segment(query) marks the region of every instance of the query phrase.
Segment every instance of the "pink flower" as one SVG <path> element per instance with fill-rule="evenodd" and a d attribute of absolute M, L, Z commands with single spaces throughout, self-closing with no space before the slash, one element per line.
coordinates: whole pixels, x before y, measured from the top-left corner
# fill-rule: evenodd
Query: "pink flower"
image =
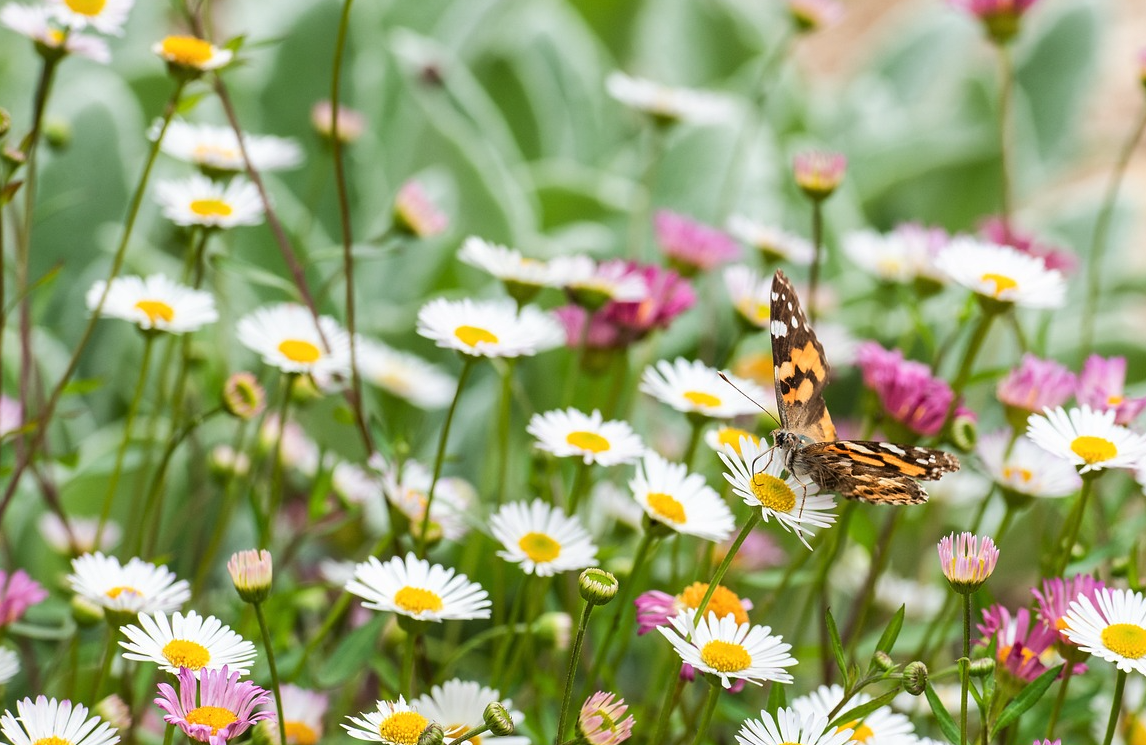
<path fill-rule="evenodd" d="M 338 109 L 338 138 L 344 143 L 352 143 L 358 140 L 364 132 L 366 125 L 365 116 L 360 112 L 340 105 Z M 323 100 L 315 103 L 311 110 L 311 123 L 315 130 L 324 138 L 331 139 L 334 131 L 333 108 L 330 100 Z"/>
<path fill-rule="evenodd" d="M 1115 423 L 1122 425 L 1126 425 L 1135 419 L 1146 406 L 1146 398 L 1124 398 L 1124 387 L 1127 363 L 1124 357 L 1103 358 L 1098 355 L 1092 355 L 1087 359 L 1079 376 L 1076 396 L 1078 403 L 1099 410 L 1115 410 Z"/>
<path fill-rule="evenodd" d="M 20 619 L 28 608 L 42 601 L 48 597 L 48 593 L 40 584 L 35 581 L 23 570 L 17 570 L 9 575 L 0 569 L 0 626 L 6 626 Z"/>
<path fill-rule="evenodd" d="M 958 534 L 953 533 L 942 538 L 937 546 L 942 571 L 954 590 L 962 594 L 967 594 L 977 589 L 991 576 L 997 564 L 999 552 L 991 538 L 985 536 L 981 538 L 969 532 Z"/>
<path fill-rule="evenodd" d="M 1098 593 L 1105 588 L 1105 583 L 1089 575 L 1080 574 L 1068 580 L 1061 578 L 1044 579 L 1041 593 L 1038 588 L 1032 588 L 1032 592 L 1038 603 L 1039 615 L 1045 626 L 1059 635 L 1061 641 L 1075 647 L 1063 632 L 1066 626 L 1065 617 L 1069 610 L 1071 602 L 1083 596 L 1087 598 L 1096 606 Z"/>
<path fill-rule="evenodd" d="M 808 151 L 795 155 L 793 162 L 793 173 L 796 183 L 806 195 L 815 200 L 821 200 L 830 196 L 841 183 L 846 173 L 847 159 L 843 154 L 827 151 Z"/>
<path fill-rule="evenodd" d="M 1030 412 L 1041 412 L 1045 407 L 1053 408 L 1063 405 L 1074 393 L 1077 379 L 1075 375 L 1062 365 L 1053 360 L 1043 360 L 1029 353 L 1023 355 L 1019 366 L 1006 375 L 997 385 L 996 394 L 999 400 L 1008 406 Z"/>
<path fill-rule="evenodd" d="M 660 210 L 655 214 L 654 222 L 656 237 L 665 255 L 685 272 L 704 271 L 741 258 L 741 247 L 728 235 L 722 231 L 689 219 L 683 215 L 666 210 Z"/>
<path fill-rule="evenodd" d="M 695 304 L 696 296 L 689 282 L 674 271 L 653 265 L 636 266 L 643 273 L 648 289 L 648 294 L 643 300 L 636 302 L 613 302 L 606 305 L 601 312 L 606 320 L 628 330 L 633 336 L 632 341 L 639 340 L 652 330 L 668 328 L 672 321 Z"/>
<path fill-rule="evenodd" d="M 860 344 L 856 353 L 856 364 L 861 368 L 865 385 L 876 393 L 884 410 L 896 420 L 920 435 L 935 435 L 942 429 L 954 394 L 946 382 L 932 376 L 929 366 L 919 362 L 906 360 L 899 350 L 886 350 L 876 342 L 867 341 Z M 971 412 L 960 406 L 955 413 L 959 416 L 974 416 Z"/>
<path fill-rule="evenodd" d="M 167 683 L 160 683 L 158 687 L 160 696 L 154 700 L 157 706 L 165 712 L 164 721 L 181 729 L 192 739 L 212 745 L 222 745 L 244 733 L 256 722 L 276 718 L 272 711 L 257 710 L 271 701 L 271 694 L 250 681 L 239 682 L 240 673 L 230 673 L 226 665 L 218 670 L 201 670 L 199 681 L 188 668 L 180 668 L 178 675 L 179 693 Z"/>
<path fill-rule="evenodd" d="M 444 232 L 448 226 L 448 218 L 432 201 L 418 182 L 410 179 L 401 187 L 394 201 L 394 215 L 396 226 L 410 235 L 421 238 L 430 237 Z"/>
<path fill-rule="evenodd" d="M 980 223 L 979 231 L 982 236 L 993 243 L 1010 246 L 1025 254 L 1043 259 L 1044 263 L 1048 269 L 1054 269 L 1066 274 L 1073 272 L 1077 267 L 1078 261 L 1076 256 L 1067 250 L 1039 242 L 1033 234 L 1017 231 L 1012 224 L 1009 229 L 1001 217 L 989 217 Z"/>
<path fill-rule="evenodd" d="M 653 590 L 643 593 L 634 601 L 638 626 L 638 635 L 643 635 L 659 627 L 668 625 L 668 621 L 679 612 L 681 606 L 676 597 L 660 591 Z"/>
<path fill-rule="evenodd" d="M 1017 681 L 1032 682 L 1048 669 L 1042 662 L 1042 657 L 1058 639 L 1058 633 L 1040 623 L 1033 623 L 1029 611 L 1025 608 L 1020 609 L 1013 615 L 1003 606 L 997 604 L 983 610 L 983 623 L 978 625 L 979 632 L 984 636 L 977 643 L 987 647 L 995 639 L 997 670 L 1002 669 Z"/>
<path fill-rule="evenodd" d="M 632 716 L 624 717 L 628 708 L 623 699 L 616 699 L 614 694 L 598 691 L 590 696 L 583 704 L 578 717 L 577 730 L 590 745 L 617 745 L 630 738 L 635 721 Z"/>
<path fill-rule="evenodd" d="M 584 308 L 574 305 L 558 307 L 552 312 L 565 329 L 567 346 L 572 349 L 577 348 L 583 341 L 589 349 L 612 349 L 624 346 L 621 329 L 614 324 L 609 323 L 601 312 L 591 314 Z M 590 325 L 587 336 L 585 334 L 585 325 L 587 318 Z"/>
<path fill-rule="evenodd" d="M 812 31 L 837 23 L 844 13 L 844 7 L 836 0 L 788 0 L 788 10 L 801 31 Z"/>

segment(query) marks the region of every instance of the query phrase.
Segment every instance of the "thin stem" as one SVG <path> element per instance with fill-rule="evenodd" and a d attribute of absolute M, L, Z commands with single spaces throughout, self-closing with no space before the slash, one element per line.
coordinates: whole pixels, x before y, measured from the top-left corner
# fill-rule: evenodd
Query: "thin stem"
<path fill-rule="evenodd" d="M 319 629 L 311 637 L 304 649 L 303 653 L 290 676 L 292 681 L 298 678 L 304 668 L 310 655 L 329 634 L 345 613 L 353 597 L 349 592 L 343 590 L 327 615 Z"/>
<path fill-rule="evenodd" d="M 451 403 L 444 423 L 440 435 L 431 482 L 428 492 L 419 532 L 416 538 L 417 555 L 422 559 L 427 549 L 427 537 L 430 521 L 431 510 L 437 483 L 440 477 L 445 457 L 450 429 L 464 385 L 470 374 L 475 364 L 475 357 L 466 356 L 458 381 L 454 397 Z"/>
<path fill-rule="evenodd" d="M 637 547 L 632 563 L 632 567 L 626 581 L 620 583 L 618 595 L 614 600 L 616 606 L 607 633 L 594 657 L 589 676 L 588 684 L 593 686 L 607 658 L 608 652 L 618 635 L 618 631 L 631 606 L 631 598 L 641 571 L 644 567 L 653 547 L 658 540 L 651 527 L 647 526 Z"/>
<path fill-rule="evenodd" d="M 1118 721 L 1121 710 L 1121 705 L 1128 673 L 1120 668 L 1117 673 L 1116 682 L 1116 686 L 1103 743 L 1103 745 L 1111 745 L 1113 737 Z"/>
<path fill-rule="evenodd" d="M 653 736 L 649 741 L 650 745 L 658 745 L 667 742 L 666 737 L 672 713 L 681 694 L 685 681 L 678 673 L 674 687 L 665 689 L 665 695 L 658 718 L 657 725 Z"/>
<path fill-rule="evenodd" d="M 408 632 L 403 654 L 400 680 L 399 684 L 406 695 L 407 699 L 412 699 L 414 695 L 414 665 L 418 634 L 412 632 Z"/>
<path fill-rule="evenodd" d="M 874 597 L 874 591 L 880 576 L 886 568 L 890 555 L 890 546 L 895 532 L 901 520 L 903 510 L 894 510 L 888 516 L 881 532 L 875 543 L 874 553 L 858 602 L 854 609 L 846 625 L 845 638 L 849 640 L 847 648 L 850 655 L 855 650 Z"/>
<path fill-rule="evenodd" d="M 689 416 L 691 426 L 690 437 L 682 457 L 682 462 L 687 466 L 691 467 L 698 446 L 701 438 L 704 421 L 700 416 Z"/>
<path fill-rule="evenodd" d="M 163 745 L 172 745 L 174 738 L 174 734 L 176 729 L 175 725 L 168 724 L 165 728 L 165 732 L 164 736 Z"/>
<path fill-rule="evenodd" d="M 721 690 L 720 686 L 710 681 L 709 690 L 704 706 L 703 712 L 694 737 L 691 745 L 700 745 L 705 736 L 714 714 L 718 701 Z"/>
<path fill-rule="evenodd" d="M 257 602 L 253 603 L 259 625 L 266 653 L 272 684 L 278 721 L 277 729 L 279 733 L 280 745 L 286 745 L 286 721 L 284 717 L 280 684 L 273 648 L 271 635 L 267 624 L 261 603 Z"/>
<path fill-rule="evenodd" d="M 492 668 L 491 680 L 496 681 L 495 685 L 499 685 L 502 680 L 511 647 L 516 636 L 516 630 L 514 626 L 522 615 L 524 611 L 524 602 L 531 589 L 532 579 L 531 575 L 526 575 L 514 599 L 505 622 L 508 632 L 502 640 L 498 647 Z"/>
<path fill-rule="evenodd" d="M 1093 483 L 1097 477 L 1094 471 L 1083 476 L 1083 481 L 1079 497 L 1076 506 L 1064 527 L 1066 532 L 1065 540 L 1061 539 L 1057 548 L 1059 553 L 1054 570 L 1050 576 L 1059 577 L 1063 575 L 1078 537 L 1081 524 L 1084 520 L 1086 505 L 1092 491 Z"/>
<path fill-rule="evenodd" d="M 965 388 L 970 378 L 974 364 L 997 313 L 983 309 L 978 321 L 973 330 L 958 371 L 951 387 L 953 395 L 945 418 L 943 432 L 949 428 Z"/>
<path fill-rule="evenodd" d="M 1045 735 L 1046 739 L 1051 740 L 1063 705 L 1065 701 L 1068 687 L 1074 671 L 1074 663 L 1069 659 L 1065 666 L 1058 693 L 1049 718 L 1047 730 Z"/>
<path fill-rule="evenodd" d="M 574 681 L 584 639 L 590 615 L 594 606 L 587 602 L 584 606 L 579 622 L 570 657 L 570 661 L 567 669 L 563 699 L 558 725 L 554 740 L 555 743 L 560 743 L 565 731 L 571 707 Z"/>
<path fill-rule="evenodd" d="M 753 510 L 751 516 L 727 552 L 711 578 L 705 594 L 696 609 L 696 619 L 704 619 L 703 615 L 718 585 L 719 585 L 741 546 L 763 516 L 759 510 Z"/>
<path fill-rule="evenodd" d="M 512 404 L 512 385 L 515 360 L 506 360 L 506 366 L 501 377 L 501 386 L 498 421 L 499 456 L 497 474 L 496 497 L 495 506 L 499 507 L 504 502 L 509 465 L 509 447 Z"/>
<path fill-rule="evenodd" d="M 576 465 L 572 485 L 571 483 L 568 501 L 568 511 L 571 515 L 575 513 L 581 500 L 588 489 L 592 464 L 583 460 Z"/>
<path fill-rule="evenodd" d="M 967 716 L 968 694 L 970 674 L 970 656 L 971 608 L 971 593 L 961 595 L 963 612 L 963 654 L 960 660 L 961 688 L 960 728 L 961 736 L 961 745 L 966 745 L 968 739 L 967 734 Z"/>
<path fill-rule="evenodd" d="M 293 388 L 298 375 L 293 373 L 287 373 L 284 377 L 283 393 L 278 412 L 278 431 L 271 454 L 271 475 L 267 510 L 260 521 L 259 528 L 260 548 L 269 549 L 273 538 L 273 529 L 276 515 L 283 500 L 285 489 L 285 481 L 283 477 L 282 450 L 282 442 L 285 437 Z"/>
<path fill-rule="evenodd" d="M 97 701 L 101 698 L 100 694 L 104 681 L 108 678 L 117 647 L 115 643 L 115 637 L 118 626 L 110 619 L 106 619 L 107 625 L 107 638 L 106 647 L 101 666 L 93 683 L 91 701 Z"/>
<path fill-rule="evenodd" d="M 1001 194 L 1001 215 L 1005 236 L 1011 236 L 1011 222 L 1013 207 L 1013 198 L 1012 194 L 1013 182 L 1011 158 L 1010 135 L 1011 102 L 1014 79 L 1011 51 L 1008 43 L 998 43 L 997 47 L 998 51 L 999 73 L 998 126 L 999 131 Z"/>
<path fill-rule="evenodd" d="M 657 165 L 660 159 L 663 142 L 662 124 L 654 122 L 649 130 L 646 159 L 641 177 L 637 200 L 633 207 L 630 218 L 628 233 L 628 254 L 630 259 L 641 259 L 644 254 L 645 237 L 648 225 L 652 204 L 652 195 Z"/>

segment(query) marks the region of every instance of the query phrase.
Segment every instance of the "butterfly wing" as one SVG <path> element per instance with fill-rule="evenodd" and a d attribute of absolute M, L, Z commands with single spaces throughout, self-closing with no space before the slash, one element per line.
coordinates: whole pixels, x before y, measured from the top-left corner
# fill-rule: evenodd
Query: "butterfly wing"
<path fill-rule="evenodd" d="M 873 441 L 845 441 L 811 443 L 798 452 L 799 467 L 807 470 L 811 479 L 825 491 L 835 492 L 846 498 L 880 504 L 917 504 L 927 501 L 927 493 L 916 480 L 935 480 L 960 468 L 957 456 L 939 450 Z"/>
<path fill-rule="evenodd" d="M 823 348 L 809 324 L 793 287 L 783 272 L 778 270 L 772 278 L 770 328 L 777 403 L 783 428 L 796 434 L 809 437 L 819 442 L 836 440 L 836 432 L 822 395 L 830 371 Z"/>

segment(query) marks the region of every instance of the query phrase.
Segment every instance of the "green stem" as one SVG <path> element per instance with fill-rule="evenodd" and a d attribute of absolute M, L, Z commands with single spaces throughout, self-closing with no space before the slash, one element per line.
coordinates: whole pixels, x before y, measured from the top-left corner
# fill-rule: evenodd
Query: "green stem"
<path fill-rule="evenodd" d="M 959 369 L 951 386 L 953 395 L 946 414 L 943 428 L 939 431 L 945 432 L 950 426 L 959 403 L 972 372 L 975 361 L 980 351 L 992 323 L 997 313 L 984 309 L 981 314 L 977 323 L 974 328 Z"/>
<path fill-rule="evenodd" d="M 1111 745 L 1114 733 L 1118 723 L 1125 686 L 1128 673 L 1122 670 L 1117 670 L 1116 686 L 1103 743 L 1103 745 Z"/>
<path fill-rule="evenodd" d="M 691 428 L 690 437 L 682 457 L 682 463 L 691 468 L 701 437 L 703 427 L 705 422 L 704 418 L 698 415 L 690 415 L 689 418 Z"/>
<path fill-rule="evenodd" d="M 1001 194 L 1001 216 L 1005 235 L 1010 241 L 1013 206 L 1012 189 L 1013 185 L 1010 140 L 1010 119 L 1012 92 L 1014 80 L 1013 69 L 1010 47 L 1005 43 L 998 43 L 999 77 L 998 125 L 999 133 Z"/>
<path fill-rule="evenodd" d="M 1093 488 L 1093 483 L 1100 472 L 1092 472 L 1083 475 L 1081 491 L 1075 506 L 1064 527 L 1065 536 L 1061 537 L 1057 547 L 1059 553 L 1054 570 L 1050 576 L 1055 577 L 1062 576 L 1069 562 L 1073 548 L 1077 540 L 1081 524 L 1085 517 L 1085 509 Z"/>
<path fill-rule="evenodd" d="M 571 709 L 574 681 L 587 628 L 590 615 L 594 606 L 586 601 L 581 615 L 571 652 L 569 665 L 567 669 L 563 699 L 557 730 L 554 739 L 554 743 L 561 743 Z"/>
<path fill-rule="evenodd" d="M 704 706 L 703 712 L 694 737 L 691 745 L 700 745 L 707 731 L 713 717 L 722 688 L 717 684 L 710 681 L 709 690 Z"/>
<path fill-rule="evenodd" d="M 961 595 L 963 612 L 963 653 L 960 661 L 961 683 L 961 698 L 960 721 L 961 745 L 966 745 L 968 739 L 967 734 L 967 716 L 968 694 L 970 674 L 970 644 L 971 622 L 971 597 L 970 593 Z"/>
<path fill-rule="evenodd" d="M 886 568 L 890 557 L 890 547 L 895 532 L 905 511 L 893 510 L 888 516 L 874 547 L 874 554 L 861 593 L 858 605 L 855 606 L 846 626 L 845 637 L 848 641 L 847 650 L 850 655 L 855 650 L 874 597 L 874 592 L 880 576 Z"/>
<path fill-rule="evenodd" d="M 168 724 L 165 728 L 165 732 L 163 741 L 163 745 L 172 745 L 174 738 L 174 734 L 177 726 Z"/>
<path fill-rule="evenodd" d="M 419 558 L 424 558 L 427 548 L 427 537 L 430 521 L 431 510 L 435 493 L 436 486 L 441 474 L 447 448 L 450 429 L 464 385 L 475 365 L 476 357 L 466 356 L 458 380 L 457 387 L 441 431 L 430 486 L 428 492 L 419 532 L 416 538 L 416 553 Z"/>
<path fill-rule="evenodd" d="M 685 682 L 684 678 L 677 673 L 675 686 L 665 688 L 665 697 L 662 703 L 655 732 L 651 740 L 649 741 L 650 745 L 660 745 L 667 742 L 666 737 L 672 713 L 681 694 Z M 679 665 L 673 668 L 679 670 Z"/>
<path fill-rule="evenodd" d="M 1058 693 L 1049 718 L 1045 739 L 1051 740 L 1063 705 L 1065 701 L 1068 687 L 1074 671 L 1074 663 L 1068 659 L 1065 666 Z"/>
<path fill-rule="evenodd" d="M 310 655 L 330 633 L 346 611 L 352 599 L 351 594 L 343 590 L 327 615 L 319 629 L 310 639 L 304 649 L 303 653 L 291 674 L 290 679 L 295 681 L 302 672 Z"/>
<path fill-rule="evenodd" d="M 594 657 L 589 676 L 588 684 L 592 686 L 597 679 L 603 665 L 607 658 L 608 652 L 623 625 L 623 621 L 631 607 L 631 598 L 641 571 L 644 567 L 653 547 L 659 538 L 653 534 L 652 526 L 648 524 L 637 547 L 627 581 L 621 583 L 618 594 L 614 601 L 616 605 L 607 633 Z"/>
<path fill-rule="evenodd" d="M 809 289 L 807 299 L 807 303 L 810 321 L 815 324 L 817 318 L 818 305 L 817 298 L 817 293 L 823 256 L 825 249 L 823 243 L 823 224 L 822 199 L 812 199 L 812 215 L 811 238 L 814 250 L 814 255 L 810 270 Z"/>
<path fill-rule="evenodd" d="M 496 681 L 495 685 L 500 685 L 503 680 L 506 665 L 516 634 L 515 626 L 524 612 L 525 601 L 534 579 L 526 574 L 518 591 L 515 596 L 505 623 L 508 632 L 499 645 L 492 666 L 491 680 Z"/>
<path fill-rule="evenodd" d="M 498 424 L 499 458 L 498 464 L 495 507 L 500 507 L 505 498 L 506 484 L 509 467 L 509 443 L 510 435 L 513 373 L 515 360 L 506 360 L 506 366 L 502 374 Z"/>
<path fill-rule="evenodd" d="M 644 248 L 651 208 L 656 167 L 660 159 L 663 142 L 662 125 L 654 122 L 648 133 L 648 142 L 646 160 L 642 173 L 636 202 L 633 206 L 628 229 L 628 254 L 630 259 L 644 259 Z"/>
<path fill-rule="evenodd" d="M 286 721 L 284 717 L 280 684 L 273 648 L 271 635 L 267 624 L 261 603 L 255 601 L 253 605 L 259 625 L 266 653 L 272 684 L 278 721 L 277 728 L 279 733 L 280 745 L 286 745 Z"/>
<path fill-rule="evenodd" d="M 407 700 L 411 700 L 414 696 L 414 666 L 418 634 L 411 631 L 407 635 L 401 666 L 400 685 L 401 689 L 405 692 Z"/>
<path fill-rule="evenodd" d="M 93 683 L 91 701 L 97 701 L 101 698 L 100 694 L 104 681 L 108 678 L 117 647 L 115 641 L 116 633 L 118 628 L 112 620 L 107 619 L 107 643 L 101 666 Z"/>
<path fill-rule="evenodd" d="M 286 373 L 284 379 L 282 398 L 277 412 L 278 422 L 278 431 L 271 454 L 271 478 L 266 512 L 260 516 L 259 532 L 260 548 L 269 550 L 271 546 L 276 515 L 284 497 L 285 487 L 282 459 L 282 443 L 288 424 L 289 410 L 293 388 L 298 375 L 293 373 Z"/>
<path fill-rule="evenodd" d="M 744 541 L 761 519 L 762 515 L 761 511 L 754 509 L 749 519 L 727 552 L 711 578 L 707 589 L 696 610 L 696 618 L 699 620 L 704 618 L 704 613 L 717 587 L 720 583 Z"/>
<path fill-rule="evenodd" d="M 237 495 L 234 486 L 242 478 L 232 472 L 223 486 L 222 504 L 207 546 L 199 560 L 199 567 L 196 573 L 192 587 L 192 597 L 198 598 L 205 582 L 214 566 L 214 561 L 222 544 L 224 536 L 230 524 L 230 517 Z M 241 456 L 247 430 L 245 426 L 239 425 L 231 448 L 237 459 Z"/>
<path fill-rule="evenodd" d="M 577 464 L 572 483 L 570 489 L 568 501 L 568 513 L 571 515 L 575 514 L 581 500 L 587 492 L 591 481 L 590 476 L 592 465 L 583 460 Z"/>

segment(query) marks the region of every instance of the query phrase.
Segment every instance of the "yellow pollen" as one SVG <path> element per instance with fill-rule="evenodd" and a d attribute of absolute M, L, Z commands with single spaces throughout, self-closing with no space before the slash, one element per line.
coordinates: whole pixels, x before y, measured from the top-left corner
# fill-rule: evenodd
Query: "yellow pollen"
<path fill-rule="evenodd" d="M 984 282 L 993 282 L 995 287 L 992 294 L 996 299 L 1005 291 L 1016 288 L 1018 284 L 1015 280 L 1007 276 L 995 273 L 984 273 L 980 279 Z"/>
<path fill-rule="evenodd" d="M 661 520 L 679 524 L 686 522 L 686 514 L 682 504 L 677 500 L 668 494 L 657 492 L 650 492 L 646 497 L 649 506 Z"/>
<path fill-rule="evenodd" d="M 309 364 L 318 361 L 322 355 L 321 351 L 317 346 L 310 342 L 304 340 L 292 339 L 288 339 L 281 342 L 278 346 L 280 353 L 292 362 Z"/>
<path fill-rule="evenodd" d="M 171 322 L 174 317 L 174 310 L 170 305 L 161 301 L 153 300 L 141 300 L 136 303 L 134 307 L 148 316 L 150 322 L 153 326 L 159 319 L 166 322 Z"/>
<path fill-rule="evenodd" d="M 576 448 L 594 453 L 598 453 L 610 450 L 611 446 L 610 442 L 604 437 L 595 433 L 584 431 L 576 431 L 569 433 L 566 437 L 566 443 Z"/>
<path fill-rule="evenodd" d="M 1139 717 L 1133 714 L 1126 713 L 1121 726 L 1123 738 L 1127 745 L 1146 745 L 1146 726 Z"/>
<path fill-rule="evenodd" d="M 162 652 L 172 667 L 185 667 L 191 670 L 196 671 L 204 667 L 210 662 L 211 656 L 207 648 L 196 642 L 188 640 L 174 639 L 163 647 Z"/>
<path fill-rule="evenodd" d="M 717 434 L 717 438 L 720 445 L 731 447 L 738 455 L 741 454 L 740 447 L 740 438 L 747 437 L 754 444 L 759 444 L 759 438 L 747 431 L 742 429 L 731 427 L 722 427 Z"/>
<path fill-rule="evenodd" d="M 900 272 L 903 263 L 897 258 L 891 257 L 883 257 L 877 260 L 877 272 L 885 276 L 897 276 Z"/>
<path fill-rule="evenodd" d="M 1106 648 L 1127 659 L 1139 659 L 1146 656 L 1146 629 L 1135 624 L 1125 623 L 1118 623 L 1106 627 L 1101 634 L 1101 641 Z"/>
<path fill-rule="evenodd" d="M 82 15 L 91 16 L 96 16 L 100 14 L 106 5 L 106 0 L 65 0 L 65 3 L 71 11 Z"/>
<path fill-rule="evenodd" d="M 480 343 L 496 344 L 500 341 L 497 336 L 488 330 L 473 326 L 463 325 L 456 328 L 454 332 L 455 336 L 465 345 L 471 347 L 475 347 Z"/>
<path fill-rule="evenodd" d="M 1057 619 L 1054 624 L 1056 629 L 1061 632 L 1069 628 L 1065 616 Z"/>
<path fill-rule="evenodd" d="M 58 47 L 64 42 L 65 36 L 64 32 L 58 29 L 49 28 L 45 31 L 49 46 Z"/>
<path fill-rule="evenodd" d="M 709 612 L 714 612 L 719 619 L 731 614 L 738 625 L 749 622 L 747 613 L 739 597 L 733 592 L 722 585 L 718 585 L 706 607 L 705 613 L 706 617 Z M 696 609 L 707 591 L 709 583 L 695 582 L 687 587 L 679 596 L 680 601 L 689 608 Z"/>
<path fill-rule="evenodd" d="M 1023 483 L 1029 483 L 1033 477 L 1033 472 L 1029 469 L 1008 466 L 1004 468 L 1003 474 L 1005 479 L 1013 480 L 1016 476 L 1020 478 Z"/>
<path fill-rule="evenodd" d="M 857 720 L 840 726 L 837 730 L 837 732 L 844 729 L 849 729 L 854 730 L 849 741 L 858 742 L 866 742 L 873 737 L 874 733 L 870 727 L 860 721 Z"/>
<path fill-rule="evenodd" d="M 237 160 L 241 158 L 241 152 L 235 149 L 222 147 L 209 144 L 198 144 L 193 151 L 193 159 L 197 162 L 203 162 L 215 159 L 227 161 Z"/>
<path fill-rule="evenodd" d="M 529 532 L 519 540 L 518 545 L 533 562 L 538 563 L 551 562 L 561 554 L 561 544 L 546 534 L 538 532 Z"/>
<path fill-rule="evenodd" d="M 287 720 L 285 724 L 285 732 L 288 742 L 294 745 L 315 745 L 319 739 L 316 731 L 304 722 Z"/>
<path fill-rule="evenodd" d="M 105 593 L 110 599 L 115 599 L 125 592 L 142 596 L 141 592 L 134 588 L 129 586 L 119 586 L 108 589 Z"/>
<path fill-rule="evenodd" d="M 1108 397 L 1107 404 L 1110 406 L 1116 406 L 1120 404 L 1124 401 L 1124 397 L 1120 395 L 1113 395 Z"/>
<path fill-rule="evenodd" d="M 683 397 L 691 403 L 699 407 L 710 408 L 716 407 L 721 405 L 721 399 L 718 397 L 706 392 L 692 390 L 683 393 Z"/>
<path fill-rule="evenodd" d="M 216 735 L 219 730 L 238 720 L 237 715 L 228 709 L 214 706 L 199 706 L 186 714 L 186 720 L 192 724 L 204 725 L 210 727 L 212 735 Z"/>
<path fill-rule="evenodd" d="M 402 745 L 416 745 L 418 739 L 429 723 L 428 719 L 422 715 L 411 711 L 393 713 L 379 725 L 379 734 L 384 742 L 395 743 Z"/>
<path fill-rule="evenodd" d="M 200 67 L 211 59 L 213 55 L 213 49 L 209 42 L 191 36 L 168 36 L 162 41 L 161 46 L 163 56 L 171 61 L 181 65 L 196 67 Z"/>
<path fill-rule="evenodd" d="M 701 660 L 707 665 L 716 671 L 725 673 L 732 672 L 738 672 L 747 668 L 751 665 L 752 659 L 742 645 L 719 640 L 714 640 L 706 644 L 700 651 Z"/>
<path fill-rule="evenodd" d="M 1075 438 L 1071 444 L 1071 450 L 1089 465 L 1110 460 L 1118 455 L 1117 447 L 1110 441 L 1104 438 L 1084 435 Z"/>
<path fill-rule="evenodd" d="M 753 494 L 763 506 L 776 512 L 789 513 L 795 507 L 796 499 L 794 492 L 784 480 L 767 473 L 757 473 L 752 476 L 751 486 Z"/>
<path fill-rule="evenodd" d="M 221 199 L 198 199 L 192 201 L 189 206 L 191 211 L 197 215 L 203 217 L 229 217 L 233 212 L 233 208 Z"/>
<path fill-rule="evenodd" d="M 48 736 L 50 737 L 41 738 L 33 742 L 33 745 L 72 745 L 68 740 L 55 736 Z"/>
<path fill-rule="evenodd" d="M 412 613 L 422 613 L 428 611 L 438 612 L 444 607 L 441 597 L 432 591 L 420 588 L 405 586 L 396 592 L 394 596 L 394 603 L 402 609 Z"/>

